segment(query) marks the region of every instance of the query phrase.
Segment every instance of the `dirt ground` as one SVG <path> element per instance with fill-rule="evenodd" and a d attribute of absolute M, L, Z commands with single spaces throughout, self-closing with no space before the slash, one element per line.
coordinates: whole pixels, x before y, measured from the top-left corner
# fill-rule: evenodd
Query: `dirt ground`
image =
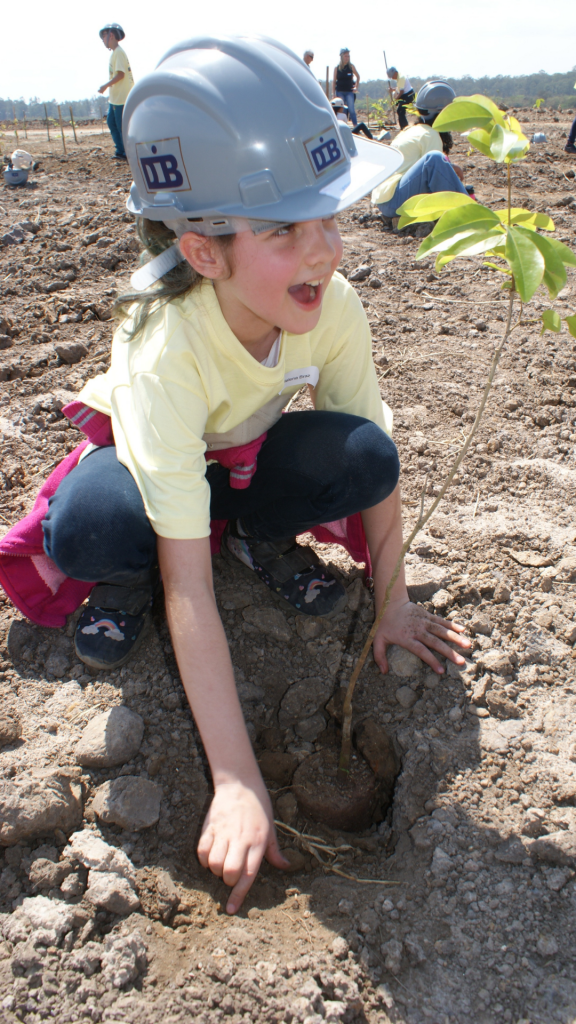
<path fill-rule="evenodd" d="M 5 848 L 0 855 L 0 1004 L 5 1021 L 205 1022 L 362 1021 L 372 1024 L 570 1024 L 576 1020 L 575 910 L 576 822 L 575 664 L 576 616 L 576 344 L 567 334 L 539 336 L 538 312 L 549 304 L 544 293 L 531 303 L 501 363 L 483 424 L 453 487 L 407 559 L 412 581 L 437 581 L 427 605 L 465 622 L 474 645 L 466 669 L 439 678 L 396 649 L 386 677 L 369 660 L 356 691 L 355 714 L 388 730 L 401 765 L 391 806 L 363 833 L 339 833 L 302 819 L 290 786 L 295 767 L 337 738 L 333 696 L 346 681 L 374 613 L 361 571 L 339 548 L 318 546 L 349 589 L 349 607 L 332 622 L 306 621 L 279 610 L 264 586 L 215 557 L 215 584 L 248 726 L 281 822 L 344 849 L 336 862 L 340 875 L 325 870 L 295 836 L 281 832 L 295 870 L 285 875 L 265 866 L 236 919 L 224 916 L 225 886 L 199 868 L 194 849 L 211 786 L 205 756 L 183 694 L 165 621 L 158 611 L 153 632 L 136 657 L 118 672 L 92 674 L 73 655 L 73 621 L 60 631 L 34 627 L 0 594 L 0 711 L 21 722 L 22 736 L 0 750 L 0 788 L 36 768 L 68 767 L 83 789 L 84 827 L 127 853 L 136 870 L 141 909 L 127 918 L 87 907 L 80 893 L 68 899 L 77 916 L 64 938 L 35 952 L 13 926 L 23 899 L 41 890 L 29 878 L 34 857 L 60 858 L 68 836 L 60 829 Z M 112 331 L 111 305 L 137 264 L 138 243 L 124 204 L 131 179 L 126 165 L 114 163 L 108 135 L 70 145 L 67 159 L 40 138 L 27 143 L 40 163 L 25 189 L 0 188 L 0 436 L 0 529 L 4 532 L 29 509 L 44 478 L 82 439 L 58 411 L 89 377 L 107 369 Z M 414 262 L 419 240 L 385 231 L 365 199 L 340 217 L 346 274 L 369 265 L 369 276 L 355 284 L 367 310 L 383 397 L 394 410 L 407 526 L 414 520 L 424 479 L 432 496 L 475 414 L 494 345 L 503 332 L 506 302 L 499 277 L 476 260 L 456 260 L 438 276 L 431 261 Z M 571 116 L 519 112 L 528 134 L 541 129 L 548 136 L 513 173 L 514 204 L 550 213 L 564 242 L 575 245 L 575 160 L 563 152 Z M 121 768 L 77 768 L 74 747 L 90 718 L 117 704 L 141 714 L 146 729 L 140 752 Z M 96 787 L 123 774 L 153 779 L 164 789 L 158 825 L 132 832 L 101 822 L 90 805 Z M 505 174 L 457 137 L 454 154 L 481 202 L 499 209 L 505 202 Z M 147 947 L 134 979 L 119 985 L 96 966 L 103 944 L 136 932 Z M 567 314 L 576 312 L 576 276 L 573 270 L 556 306 Z M 24 240 L 10 244 L 4 236 L 16 222 L 24 223 Z"/>

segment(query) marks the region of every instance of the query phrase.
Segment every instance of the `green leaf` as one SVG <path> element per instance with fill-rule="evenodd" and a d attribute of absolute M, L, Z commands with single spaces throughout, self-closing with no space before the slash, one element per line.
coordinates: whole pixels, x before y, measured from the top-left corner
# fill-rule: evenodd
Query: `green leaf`
<path fill-rule="evenodd" d="M 516 230 L 528 236 L 533 244 L 538 248 L 544 258 L 545 264 L 545 268 L 543 279 L 551 297 L 555 298 L 566 283 L 566 272 L 561 258 L 552 243 L 551 239 L 544 237 L 532 232 L 528 233 L 525 227 L 519 226 Z"/>
<path fill-rule="evenodd" d="M 451 258 L 458 255 L 477 255 L 491 249 L 496 239 L 503 237 L 500 229 L 497 235 L 492 230 L 480 230 L 471 232 L 463 232 L 459 235 L 438 243 L 437 246 L 429 246 L 423 251 L 424 242 L 417 253 L 416 259 L 422 258 L 429 253 L 435 251 Z M 428 236 L 427 241 L 432 237 Z"/>
<path fill-rule="evenodd" d="M 513 226 L 507 231 L 506 246 L 506 258 L 514 276 L 515 286 L 523 302 L 529 302 L 542 280 L 545 268 L 545 263 L 543 255 L 533 242 L 533 234 L 518 227 Z"/>
<path fill-rule="evenodd" d="M 512 271 L 508 268 L 502 267 L 488 261 L 483 261 L 483 265 L 488 267 L 494 270 L 508 275 L 512 275 Z"/>
<path fill-rule="evenodd" d="M 434 123 L 435 131 L 448 131 L 463 132 L 469 129 L 481 128 L 491 124 L 494 119 L 493 115 L 484 104 L 474 101 L 485 97 L 465 97 L 457 98 L 440 112 Z"/>
<path fill-rule="evenodd" d="M 435 270 L 438 274 L 442 270 L 445 265 L 454 259 L 455 259 L 457 254 L 451 255 L 442 254 L 438 254 L 435 261 Z"/>
<path fill-rule="evenodd" d="M 522 224 L 522 226 L 532 229 L 540 228 L 544 230 L 551 231 L 555 230 L 555 224 L 548 215 L 538 212 L 534 212 L 520 208 L 512 208 L 510 212 L 511 217 L 510 224 Z M 508 224 L 508 209 L 503 209 L 494 211 L 500 219 L 503 224 Z"/>
<path fill-rule="evenodd" d="M 453 242 L 477 232 L 487 233 L 497 227 L 501 229 L 500 219 L 491 210 L 477 203 L 473 203 L 457 207 L 444 213 L 437 223 L 431 234 L 424 240 L 420 248 L 419 253 L 430 251 L 439 251 L 444 248 L 448 248 Z"/>
<path fill-rule="evenodd" d="M 422 221 L 431 221 L 439 219 L 447 210 L 476 203 L 470 196 L 454 192 L 441 192 L 431 194 L 419 195 L 410 198 L 398 208 L 400 219 L 398 226 L 399 230 L 407 224 Z"/>
<path fill-rule="evenodd" d="M 498 124 L 496 124 L 493 129 L 490 136 L 490 152 L 493 158 L 497 162 L 503 162 L 508 155 L 518 144 L 518 139 L 517 134 Z"/>
<path fill-rule="evenodd" d="M 547 309 L 542 314 L 542 318 L 543 324 L 541 332 L 542 336 L 546 330 L 550 330 L 556 333 L 559 333 L 561 329 L 561 319 L 558 313 L 552 309 Z"/>
<path fill-rule="evenodd" d="M 491 158 L 490 141 L 491 133 L 484 129 L 480 128 L 470 132 L 467 136 L 469 142 L 479 151 L 484 155 Z"/>
<path fill-rule="evenodd" d="M 563 243 L 553 238 L 547 238 L 546 240 L 556 251 L 565 265 L 576 266 L 576 253 Z"/>
<path fill-rule="evenodd" d="M 565 321 L 568 327 L 570 333 L 572 337 L 576 338 L 576 315 L 572 315 L 565 318 Z"/>

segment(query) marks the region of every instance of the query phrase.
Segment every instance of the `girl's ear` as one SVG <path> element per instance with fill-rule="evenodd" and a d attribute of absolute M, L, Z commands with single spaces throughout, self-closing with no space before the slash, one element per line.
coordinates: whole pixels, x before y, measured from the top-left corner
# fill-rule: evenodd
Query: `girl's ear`
<path fill-rule="evenodd" d="M 202 276 L 214 280 L 224 280 L 230 276 L 230 269 L 223 249 L 215 238 L 202 236 L 194 232 L 184 232 L 179 241 L 180 249 L 183 255 L 196 272 Z"/>

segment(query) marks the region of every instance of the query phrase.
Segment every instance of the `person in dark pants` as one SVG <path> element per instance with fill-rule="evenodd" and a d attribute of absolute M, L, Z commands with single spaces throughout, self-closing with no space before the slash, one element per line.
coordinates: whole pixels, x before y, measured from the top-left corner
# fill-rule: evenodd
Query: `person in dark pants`
<path fill-rule="evenodd" d="M 355 110 L 355 97 L 360 81 L 360 77 L 355 67 L 350 60 L 350 52 L 348 48 L 344 48 L 340 50 L 340 63 L 334 68 L 333 87 L 334 96 L 341 98 L 348 109 L 349 117 L 355 127 L 357 124 L 357 118 Z"/>
<path fill-rule="evenodd" d="M 572 124 L 565 148 L 565 152 L 572 154 L 576 154 L 576 117 Z"/>
<path fill-rule="evenodd" d="M 347 124 L 348 122 L 348 108 L 344 105 L 343 101 L 340 97 L 336 97 L 330 102 L 333 108 L 337 118 Z M 360 122 L 352 129 L 352 133 L 356 135 L 361 133 L 371 140 L 373 139 L 373 134 L 364 122 Z"/>
<path fill-rule="evenodd" d="M 110 88 L 107 122 L 116 150 L 114 155 L 115 159 L 126 160 L 122 134 L 122 118 L 125 101 L 134 83 L 133 77 L 127 55 L 118 42 L 126 36 L 120 25 L 116 23 L 112 23 L 105 26 L 99 33 L 104 44 L 111 52 L 109 67 L 110 80 L 99 88 L 99 93 L 103 95 Z"/>
<path fill-rule="evenodd" d="M 396 103 L 398 115 L 399 125 L 401 129 L 407 128 L 408 124 L 406 113 L 406 108 L 414 101 L 415 93 L 407 76 L 400 76 L 398 71 L 395 67 L 391 67 L 388 72 L 390 78 L 394 83 L 395 87 L 393 93 Z"/>

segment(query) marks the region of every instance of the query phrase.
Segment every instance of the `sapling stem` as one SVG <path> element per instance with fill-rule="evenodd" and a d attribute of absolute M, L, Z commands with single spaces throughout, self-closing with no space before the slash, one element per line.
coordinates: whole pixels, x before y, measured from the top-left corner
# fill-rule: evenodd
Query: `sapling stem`
<path fill-rule="evenodd" d="M 406 554 L 417 535 L 434 513 L 443 499 L 470 446 L 472 440 L 480 424 L 501 356 L 509 336 L 518 325 L 512 326 L 512 317 L 515 297 L 514 282 L 512 277 L 507 318 L 503 337 L 493 356 L 487 381 L 473 425 L 458 454 L 438 495 L 428 510 L 424 513 L 424 497 L 426 486 L 425 482 L 421 499 L 418 520 L 404 543 L 386 589 L 382 605 L 369 632 L 363 648 L 349 680 L 343 707 L 342 744 L 338 772 L 348 773 L 352 747 L 352 701 L 355 687 L 367 657 L 375 635 L 390 601 L 391 594 L 398 577 Z"/>

